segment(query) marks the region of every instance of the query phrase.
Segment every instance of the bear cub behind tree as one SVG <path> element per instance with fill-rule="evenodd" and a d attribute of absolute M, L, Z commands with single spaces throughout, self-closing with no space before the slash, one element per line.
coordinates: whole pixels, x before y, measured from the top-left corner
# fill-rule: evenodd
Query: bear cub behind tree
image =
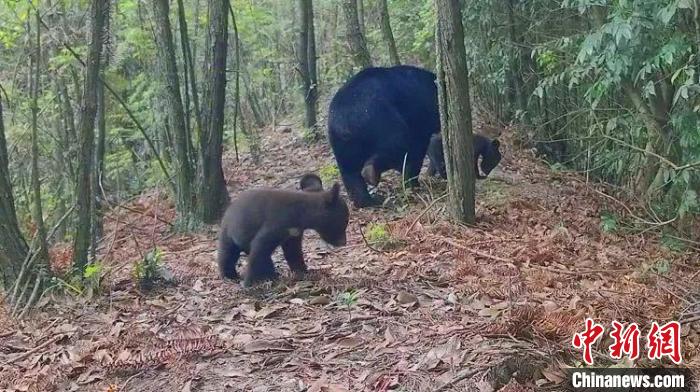
<path fill-rule="evenodd" d="M 499 150 L 500 144 L 498 139 L 491 140 L 481 135 L 473 134 L 474 171 L 477 179 L 485 179 L 490 173 L 499 163 L 502 157 Z M 443 152 L 443 146 L 442 137 L 440 133 L 432 135 L 428 149 L 429 164 L 427 173 L 431 176 L 438 176 L 447 179 L 444 153 Z M 479 157 L 481 157 L 481 162 L 479 166 Z"/>
<path fill-rule="evenodd" d="M 296 275 L 303 275 L 307 270 L 302 251 L 303 230 L 311 229 L 317 232 L 324 241 L 334 246 L 341 246 L 346 244 L 346 230 L 349 219 L 349 211 L 345 201 L 339 196 L 340 186 L 336 182 L 328 192 L 323 190 L 321 180 L 318 176 L 312 174 L 303 176 L 300 182 L 301 191 L 266 189 L 249 190 L 242 193 L 231 204 L 226 211 L 222 220 L 218 243 L 218 265 L 222 278 L 239 279 L 236 269 L 241 252 L 248 254 L 248 269 L 243 285 L 249 286 L 257 282 L 278 278 L 271 256 L 275 249 L 280 245 L 291 271 Z"/>

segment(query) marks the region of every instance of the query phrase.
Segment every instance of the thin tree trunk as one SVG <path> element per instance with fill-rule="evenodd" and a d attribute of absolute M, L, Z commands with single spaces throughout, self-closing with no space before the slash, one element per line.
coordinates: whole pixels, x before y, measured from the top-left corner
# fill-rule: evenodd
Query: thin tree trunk
<path fill-rule="evenodd" d="M 3 114 L 2 96 L 0 94 L 0 289 L 8 290 L 19 275 L 23 262 L 27 256 L 28 251 L 28 247 L 20 230 L 16 214 L 14 199 L 12 191 L 13 188 L 10 180 L 9 165 L 9 159 L 5 134 Z"/>
<path fill-rule="evenodd" d="M 91 220 L 91 174 L 93 169 L 95 133 L 94 129 L 96 112 L 97 92 L 97 84 L 99 80 L 100 56 L 102 49 L 103 39 L 102 35 L 106 9 L 108 5 L 108 0 L 93 0 L 91 8 L 91 30 L 85 74 L 84 92 L 81 106 L 80 129 L 80 142 L 78 171 L 76 191 L 77 203 L 77 224 L 74 242 L 74 253 L 73 260 L 74 268 L 82 272 L 87 264 L 88 251 L 90 246 Z"/>
<path fill-rule="evenodd" d="M 40 78 L 41 44 L 41 27 L 38 12 L 36 16 L 37 24 L 35 54 L 32 59 L 31 95 L 32 93 L 31 110 L 31 177 L 32 199 L 32 212 L 34 223 L 36 226 L 36 234 L 39 245 L 37 260 L 39 266 L 45 266 L 48 261 L 48 250 L 47 237 L 43 214 L 43 210 L 41 196 L 41 189 L 39 167 L 38 163 L 39 159 L 38 124 L 38 102 Z"/>
<path fill-rule="evenodd" d="M 356 67 L 363 68 L 370 67 L 372 64 L 370 55 L 367 46 L 366 41 L 359 24 L 358 13 L 357 0 L 343 0 L 343 7 L 346 23 L 348 42 Z"/>
<path fill-rule="evenodd" d="M 315 55 L 315 48 L 312 47 L 311 36 L 313 33 L 313 12 L 311 0 L 298 0 L 296 9 L 297 9 L 298 30 L 297 35 L 298 39 L 297 44 L 297 55 L 298 65 L 302 83 L 302 93 L 305 104 L 305 127 L 315 134 L 316 132 L 316 94 L 315 81 L 311 80 L 316 78 Z"/>
<path fill-rule="evenodd" d="M 97 83 L 97 118 L 96 122 L 97 128 L 97 137 L 95 155 L 95 169 L 93 172 L 93 199 L 94 207 L 92 232 L 91 259 L 96 260 L 97 244 L 102 236 L 103 230 L 103 199 L 102 182 L 104 178 L 104 162 L 106 151 L 106 107 L 105 88 L 103 83 Z M 109 50 L 108 46 L 103 46 L 100 65 L 99 80 L 105 80 L 105 70 L 108 64 Z M 110 33 L 110 10 L 108 5 L 106 12 L 103 30 L 103 37 L 108 37 Z"/>
<path fill-rule="evenodd" d="M 475 168 L 473 156 L 471 112 L 469 94 L 468 68 L 464 43 L 464 32 L 462 22 L 462 14 L 459 0 L 436 0 L 437 16 L 436 49 L 437 47 L 438 93 L 443 143 L 448 180 L 448 191 L 453 218 L 462 223 L 473 224 L 475 220 L 475 202 L 474 198 L 475 182 Z"/>
<path fill-rule="evenodd" d="M 387 0 L 379 0 L 380 26 L 383 38 L 388 48 L 389 55 L 390 61 L 392 65 L 401 65 L 400 60 L 392 30 L 390 22 L 390 18 L 388 10 Z"/>
<path fill-rule="evenodd" d="M 308 39 L 307 56 L 309 85 L 307 108 L 311 111 L 307 113 L 307 118 L 308 126 L 313 128 L 314 131 L 317 135 L 319 133 L 317 121 L 317 105 L 319 92 L 318 87 L 317 62 L 315 32 L 314 15 L 313 2 L 310 0 L 307 8 L 308 30 Z"/>
<path fill-rule="evenodd" d="M 241 61 L 240 54 L 240 39 L 235 14 L 232 6 L 229 1 L 229 9 L 231 17 L 231 21 L 234 34 L 235 68 L 234 70 L 235 74 L 235 79 L 234 97 L 235 101 L 233 119 L 232 123 L 234 135 L 234 146 L 236 161 L 237 163 L 239 160 L 238 137 L 238 117 L 240 113 L 240 75 L 241 69 L 240 65 Z"/>
<path fill-rule="evenodd" d="M 169 16 L 169 0 L 153 0 L 153 9 L 155 21 L 156 38 L 161 60 L 161 83 L 164 89 L 163 94 L 166 100 L 168 120 L 174 140 L 171 141 L 175 151 L 175 164 L 177 168 L 177 183 L 176 206 L 180 219 L 185 223 L 189 222 L 194 211 L 192 186 L 194 179 L 194 175 L 188 151 L 188 136 L 184 110 L 181 97 L 179 77 L 177 69 L 175 50 Z"/>
<path fill-rule="evenodd" d="M 186 78 L 186 83 L 189 83 L 189 88 L 194 108 L 194 115 L 197 135 L 201 134 L 201 109 L 194 65 L 193 49 L 191 48 L 187 22 L 186 21 L 183 0 L 178 0 L 178 12 L 180 36 L 183 53 L 183 60 Z M 189 149 L 188 155 L 191 160 L 194 156 L 194 147 L 192 144 L 192 138 L 188 127 L 188 133 L 187 138 Z"/>
<path fill-rule="evenodd" d="M 364 36 L 366 32 L 365 26 L 365 22 L 364 1 L 362 0 L 356 0 L 357 2 L 357 16 L 361 34 Z"/>
<path fill-rule="evenodd" d="M 200 138 L 202 181 L 200 185 L 198 201 L 200 218 L 206 223 L 216 223 L 220 218 L 229 200 L 222 168 L 223 136 L 226 80 L 226 66 L 228 27 L 228 18 L 229 0 L 216 0 L 209 3 L 209 28 L 207 41 L 206 62 L 204 73 L 205 86 L 203 99 L 202 134 Z"/>

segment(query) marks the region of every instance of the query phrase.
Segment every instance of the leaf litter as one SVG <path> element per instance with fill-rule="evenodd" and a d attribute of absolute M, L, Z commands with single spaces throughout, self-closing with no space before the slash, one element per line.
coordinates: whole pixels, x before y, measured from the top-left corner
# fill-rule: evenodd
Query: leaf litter
<path fill-rule="evenodd" d="M 621 234 L 602 232 L 599 221 L 602 211 L 623 211 L 598 193 L 606 189 L 584 182 L 578 175 L 552 172 L 525 150 L 506 149 L 501 165 L 488 180 L 477 184 L 477 226 L 468 228 L 448 222 L 445 199 L 437 200 L 445 189 L 444 181 L 424 179 L 423 188 L 399 196 L 398 176 L 388 174 L 378 191 L 394 190 L 385 209 L 352 210 L 347 246 L 330 250 L 315 233 L 306 232 L 305 255 L 311 271 L 305 281 L 292 280 L 279 253 L 273 258 L 284 275 L 280 281 L 248 289 L 217 278 L 215 229 L 193 234 L 173 234 L 168 223 L 175 215 L 172 203 L 158 190 L 141 195 L 126 208 L 115 207 L 107 216 L 99 257 L 109 269 L 101 295 L 89 301 L 54 294 L 26 321 L 11 320 L 0 310 L 0 388 L 12 391 L 224 391 L 457 391 L 461 390 L 519 392 L 555 386 L 566 380 L 562 369 L 580 362 L 580 353 L 570 347 L 571 336 L 582 329 L 584 317 L 640 323 L 641 328 L 656 320 L 681 319 L 683 326 L 682 350 L 685 363 L 696 371 L 700 370 L 700 285 L 697 278 L 697 252 L 674 253 L 662 247 L 659 234 Z M 306 145 L 297 132 L 278 133 L 273 128 L 261 134 L 266 153 L 257 166 L 246 155 L 238 164 L 230 154 L 224 158 L 231 195 L 252 187 L 267 186 L 295 189 L 300 175 L 333 163 L 332 155 L 325 144 Z M 155 245 L 164 251 L 164 263 L 174 282 L 144 294 L 130 281 L 130 265 Z M 379 252 L 366 246 L 360 232 L 370 222 L 385 222 L 395 245 Z M 595 348 L 596 360 L 606 367 L 605 342 Z M 662 260 L 669 263 L 663 274 L 652 267 Z M 356 301 L 340 300 L 348 292 L 356 293 Z M 53 254 L 62 255 L 66 250 L 59 247 Z"/>

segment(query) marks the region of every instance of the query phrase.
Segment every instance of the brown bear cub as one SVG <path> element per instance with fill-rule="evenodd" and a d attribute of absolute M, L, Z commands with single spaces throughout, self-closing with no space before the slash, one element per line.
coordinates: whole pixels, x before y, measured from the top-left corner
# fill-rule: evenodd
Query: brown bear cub
<path fill-rule="evenodd" d="M 302 191 L 314 192 L 319 191 L 323 191 L 322 183 L 321 178 L 317 175 L 313 173 L 307 173 L 302 176 L 299 182 L 299 186 Z"/>
<path fill-rule="evenodd" d="M 238 279 L 236 268 L 241 251 L 248 255 L 248 270 L 243 285 L 249 286 L 257 282 L 276 279 L 278 275 L 273 264 L 271 256 L 275 249 L 280 245 L 291 271 L 296 275 L 302 275 L 307 271 L 302 252 L 303 230 L 311 229 L 317 232 L 324 241 L 334 246 L 341 246 L 346 244 L 346 230 L 349 219 L 349 211 L 345 201 L 339 196 L 340 186 L 336 182 L 328 192 L 323 190 L 320 178 L 314 175 L 307 175 L 301 179 L 307 181 L 300 185 L 302 191 L 295 191 L 268 189 L 249 190 L 242 193 L 229 206 L 222 220 L 218 246 L 218 262 L 220 273 L 223 278 Z"/>

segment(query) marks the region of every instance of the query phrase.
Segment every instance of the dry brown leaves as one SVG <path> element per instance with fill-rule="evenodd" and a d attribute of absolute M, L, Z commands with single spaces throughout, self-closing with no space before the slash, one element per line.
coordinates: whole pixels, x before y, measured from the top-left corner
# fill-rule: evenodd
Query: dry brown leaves
<path fill-rule="evenodd" d="M 312 271 L 304 282 L 292 280 L 279 256 L 274 257 L 285 276 L 280 282 L 246 290 L 216 277 L 214 232 L 175 236 L 169 230 L 175 211 L 162 192 L 152 191 L 122 206 L 114 207 L 107 217 L 99 256 L 110 270 L 102 296 L 90 302 L 79 298 L 53 298 L 25 324 L 0 319 L 0 388 L 25 391 L 76 390 L 123 391 L 198 390 L 387 391 L 403 389 L 415 391 L 464 390 L 532 391 L 562 382 L 562 365 L 578 359 L 567 343 L 586 317 L 644 323 L 681 316 L 688 321 L 700 314 L 700 289 L 697 282 L 686 279 L 697 269 L 697 256 L 670 253 L 659 246 L 655 235 L 623 236 L 603 233 L 599 226 L 600 211 L 619 209 L 572 175 L 552 173 L 527 153 L 506 148 L 501 171 L 478 185 L 478 224 L 471 228 L 448 223 L 444 201 L 431 202 L 444 191 L 444 182 L 428 181 L 423 189 L 407 193 L 408 205 L 399 197 L 390 198 L 390 209 L 352 210 L 347 247 L 330 250 L 314 233 L 306 233 L 305 256 Z M 305 145 L 296 133 L 270 130 L 261 135 L 265 153 L 258 165 L 243 153 L 241 163 L 226 155 L 226 175 L 232 194 L 260 185 L 294 189 L 299 176 L 333 162 L 326 145 Z M 163 250 L 165 264 L 177 283 L 142 294 L 130 280 L 131 264 L 155 246 Z M 400 246 L 379 252 L 366 248 L 358 229 L 371 221 L 386 222 Z M 486 375 L 509 368 L 503 364 L 524 356 L 539 368 L 529 379 L 493 381 Z M 684 327 L 683 354 L 688 364 L 700 365 L 700 327 L 697 318 Z M 388 174 L 379 188 L 398 193 L 398 176 Z M 652 267 L 659 260 L 671 261 L 666 275 L 656 274 Z M 59 270 L 65 263 L 66 253 L 58 248 L 52 253 Z M 343 300 L 354 291 L 356 301 Z"/>

